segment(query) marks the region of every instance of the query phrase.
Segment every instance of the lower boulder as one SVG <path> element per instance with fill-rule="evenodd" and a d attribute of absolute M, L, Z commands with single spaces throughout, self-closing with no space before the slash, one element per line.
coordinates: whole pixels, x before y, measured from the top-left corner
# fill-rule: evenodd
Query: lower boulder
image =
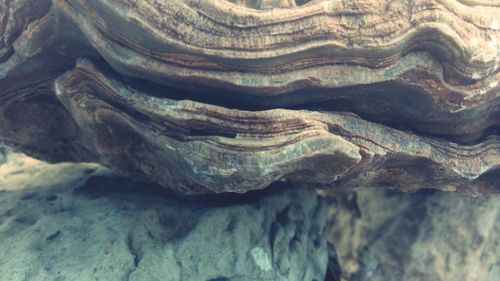
<path fill-rule="evenodd" d="M 96 164 L 61 164 L 51 165 L 17 154 L 11 154 L 8 162 L 0 166 L 0 268 L 0 276 L 6 280 L 188 280 L 308 280 L 324 280 L 328 257 L 326 237 L 326 206 L 314 190 L 277 187 L 268 191 L 235 198 L 218 197 L 210 201 L 195 199 L 189 201 L 175 198 L 162 189 L 125 180 Z"/>
<path fill-rule="evenodd" d="M 329 199 L 331 208 L 329 218 L 334 221 L 329 235 L 336 248 L 344 280 L 355 281 L 398 281 L 402 280 L 415 281 L 423 280 L 444 281 L 452 280 L 463 281 L 471 280 L 480 281 L 498 280 L 500 273 L 499 255 L 500 251 L 500 196 L 483 197 L 465 197 L 453 192 L 422 190 L 413 194 L 398 193 L 389 190 L 363 189 L 351 192 L 333 194 Z"/>

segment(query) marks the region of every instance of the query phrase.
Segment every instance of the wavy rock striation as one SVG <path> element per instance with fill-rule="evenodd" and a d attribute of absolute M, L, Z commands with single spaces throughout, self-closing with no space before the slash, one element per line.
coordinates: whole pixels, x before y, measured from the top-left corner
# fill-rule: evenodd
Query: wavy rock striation
<path fill-rule="evenodd" d="M 213 88 L 214 96 L 222 96 L 228 91 L 239 93 L 235 100 L 259 106 L 273 107 L 293 106 L 328 101 L 326 108 L 339 109 L 338 103 L 347 103 L 349 109 L 380 121 L 401 123 L 432 134 L 449 135 L 465 141 L 477 138 L 485 129 L 498 124 L 499 90 L 499 7 L 469 6 L 451 1 L 422 0 L 409 3 L 394 1 L 315 1 L 293 9 L 280 9 L 264 12 L 238 7 L 226 1 L 155 1 L 153 5 L 147 1 L 95 1 L 89 6 L 86 1 L 56 1 L 57 6 L 75 20 L 89 40 L 111 65 L 122 73 L 170 85 L 195 84 L 198 92 L 206 92 L 205 86 Z M 286 1 L 259 1 L 277 3 Z"/>
<path fill-rule="evenodd" d="M 39 0 L 33 2 L 3 1 L 0 10 L 0 66 L 0 140 L 37 157 L 52 161 L 92 161 L 104 163 L 133 177 L 150 180 L 182 193 L 242 192 L 263 188 L 280 179 L 318 187 L 388 186 L 402 191 L 431 187 L 473 194 L 499 192 L 500 146 L 500 47 L 500 7 L 492 1 L 458 1 L 436 0 L 397 1 L 341 0 L 286 1 L 272 0 L 247 1 L 206 0 L 139 1 L 121 0 Z"/>
<path fill-rule="evenodd" d="M 446 189 L 455 189 L 467 184 L 471 188 L 487 188 L 479 176 L 488 171 L 496 175 L 500 160 L 500 144 L 497 137 L 492 137 L 475 146 L 464 146 L 413 135 L 363 120 L 353 114 L 286 110 L 248 111 L 236 110 L 190 101 L 179 101 L 145 94 L 108 77 L 86 61 L 80 61 L 75 69 L 58 78 L 55 83 L 57 95 L 76 120 L 88 147 L 108 164 L 122 169 L 129 173 L 156 180 L 164 186 L 175 186 L 185 192 L 217 192 L 232 191 L 241 192 L 264 187 L 281 178 L 318 185 L 333 185 L 354 186 L 373 185 L 391 186 L 409 192 L 425 186 L 439 186 Z"/>

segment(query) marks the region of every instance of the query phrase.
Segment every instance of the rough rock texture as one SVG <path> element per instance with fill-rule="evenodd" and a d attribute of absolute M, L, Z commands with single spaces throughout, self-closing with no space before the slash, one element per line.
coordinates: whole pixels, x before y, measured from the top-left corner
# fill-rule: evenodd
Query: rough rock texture
<path fill-rule="evenodd" d="M 1 145 L 0 146 L 0 165 L 4 164 L 7 160 L 7 159 L 9 152 L 7 148 Z"/>
<path fill-rule="evenodd" d="M 451 280 L 464 281 L 484 281 L 497 280 L 500 275 L 500 218 L 499 214 L 500 200 L 498 196 L 474 198 L 464 197 L 454 193 L 426 191 L 420 191 L 414 194 L 404 194 L 381 190 L 366 189 L 338 194 L 330 197 L 330 217 L 332 221 L 329 239 L 335 244 L 344 280 L 359 281 L 397 281 L 404 280 L 413 281 L 422 280 L 445 281 Z"/>
<path fill-rule="evenodd" d="M 413 1 L 333 0 L 296 1 L 292 0 L 209 0 L 205 1 L 185 0 L 134 1 L 130 0 L 54 0 L 16 1 L 0 0 L 0 140 L 29 154 L 50 161 L 89 161 L 102 163 L 133 177 L 151 181 L 185 194 L 240 192 L 263 188 L 280 179 L 311 186 L 328 188 L 337 187 L 383 186 L 403 191 L 412 191 L 422 188 L 438 188 L 472 194 L 498 193 L 500 189 L 500 78 L 500 4 L 493 1 L 418 0 Z"/>
<path fill-rule="evenodd" d="M 107 170 L 95 164 L 62 164 L 50 165 L 12 153 L 7 163 L 0 167 L 0 280 L 7 280 L 169 280 L 225 280 L 229 281 L 272 280 L 324 280 L 328 256 L 326 242 L 326 208 L 323 201 L 312 190 L 280 187 L 281 191 L 244 197 L 229 204 L 222 200 L 207 202 L 187 202 L 174 199 L 159 188 L 134 184 L 128 180 L 114 176 Z"/>

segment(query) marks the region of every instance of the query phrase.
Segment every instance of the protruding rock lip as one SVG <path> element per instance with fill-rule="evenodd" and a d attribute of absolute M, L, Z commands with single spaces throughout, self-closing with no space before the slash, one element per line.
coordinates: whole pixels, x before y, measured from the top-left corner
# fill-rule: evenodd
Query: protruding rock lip
<path fill-rule="evenodd" d="M 75 69 L 58 78 L 55 83 L 58 96 L 74 117 L 88 143 L 104 162 L 137 177 L 149 179 L 183 193 L 198 194 L 213 192 L 245 192 L 249 190 L 264 188 L 276 180 L 286 178 L 294 182 L 307 183 L 317 186 L 388 186 L 405 191 L 413 191 L 422 188 L 422 182 L 428 183 L 424 187 L 435 187 L 454 190 L 465 184 L 474 185 L 474 181 L 487 171 L 495 171 L 500 167 L 499 142 L 497 137 L 491 137 L 474 146 L 463 146 L 412 135 L 363 120 L 356 116 L 344 113 L 325 113 L 277 109 L 255 112 L 231 109 L 187 100 L 175 100 L 148 95 L 110 78 L 86 60 L 80 60 Z M 476 189 L 485 187 L 481 180 Z"/>
<path fill-rule="evenodd" d="M 332 182 L 361 160 L 358 147 L 325 130 L 325 125 L 313 120 L 301 120 L 299 115 L 290 119 L 285 111 L 275 110 L 267 112 L 251 112 L 234 110 L 188 101 L 179 101 L 157 98 L 140 93 L 108 78 L 87 61 L 79 61 L 77 67 L 56 80 L 56 92 L 63 103 L 73 115 L 84 133 L 92 140 L 96 150 L 102 157 L 104 162 L 130 171 L 130 164 L 139 174 L 143 173 L 164 185 L 179 184 L 178 178 L 186 182 L 189 186 L 198 185 L 215 192 L 231 191 L 240 192 L 263 188 L 282 177 L 292 177 L 303 173 L 315 176 L 314 182 Z M 137 153 L 147 155 L 139 161 L 129 154 L 126 149 L 138 149 Z M 338 163 L 332 167 L 320 167 L 323 161 Z M 147 162 L 152 167 L 139 167 Z M 116 163 L 118 158 L 127 163 Z"/>

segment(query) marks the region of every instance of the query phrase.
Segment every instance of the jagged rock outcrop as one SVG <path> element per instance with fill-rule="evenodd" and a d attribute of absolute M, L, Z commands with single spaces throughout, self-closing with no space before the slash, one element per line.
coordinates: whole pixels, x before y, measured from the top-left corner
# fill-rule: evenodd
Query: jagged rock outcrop
<path fill-rule="evenodd" d="M 328 256 L 326 244 L 326 204 L 313 190 L 279 187 L 281 191 L 256 194 L 229 201 L 220 198 L 209 202 L 190 202 L 174 199 L 161 188 L 142 185 L 115 176 L 96 164 L 48 164 L 15 154 L 10 156 L 8 163 L 0 166 L 0 275 L 2 280 L 168 280 L 225 280 L 229 281 L 274 280 L 324 280 Z"/>
<path fill-rule="evenodd" d="M 500 171 L 500 90 L 499 5 L 490 1 L 447 1 L 443 0 L 383 1 L 360 0 L 268 1 L 185 0 L 161 1 L 99 0 L 38 0 L 33 2 L 4 0 L 0 9 L 0 52 L 0 140 L 29 154 L 50 161 L 89 161 L 103 163 L 133 177 L 153 181 L 181 193 L 194 194 L 246 191 L 263 188 L 280 179 L 317 187 L 388 186 L 403 192 L 432 187 L 472 194 L 499 193 Z"/>

